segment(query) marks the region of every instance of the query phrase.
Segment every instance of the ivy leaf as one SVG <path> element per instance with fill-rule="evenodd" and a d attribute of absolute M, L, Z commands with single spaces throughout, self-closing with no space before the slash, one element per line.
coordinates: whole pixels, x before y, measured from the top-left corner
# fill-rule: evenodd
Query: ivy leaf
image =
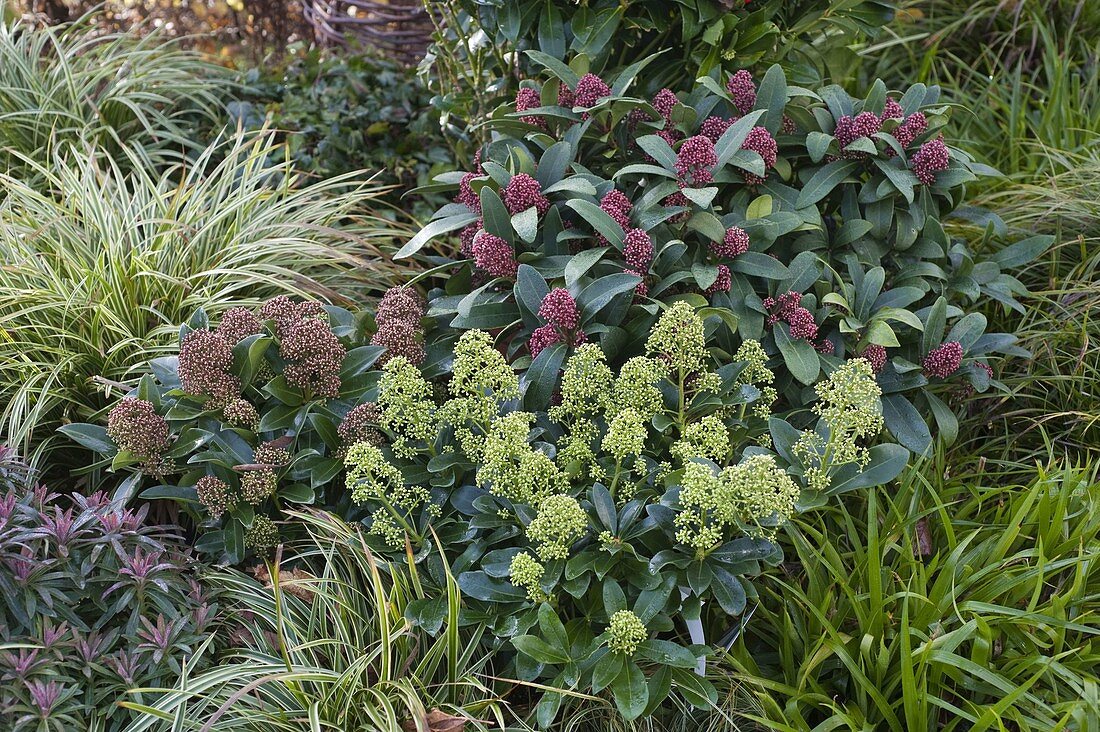
<path fill-rule="evenodd" d="M 575 88 L 580 78 L 578 74 L 558 58 L 541 51 L 531 50 L 524 51 L 532 61 L 550 71 L 552 74 L 572 88 Z"/>
<path fill-rule="evenodd" d="M 75 423 L 60 427 L 58 431 L 76 442 L 80 445 L 96 453 L 108 456 L 114 456 L 119 449 L 108 436 L 105 428 L 101 426 L 87 423 Z"/>
<path fill-rule="evenodd" d="M 818 131 L 812 131 L 807 134 L 806 143 L 807 151 L 812 162 L 816 164 L 820 162 L 824 157 L 830 144 L 835 138 L 831 135 L 826 134 Z"/>
<path fill-rule="evenodd" d="M 733 124 L 723 133 L 715 144 L 715 149 L 718 160 L 717 168 L 724 166 L 741 147 L 748 135 L 759 120 L 764 114 L 764 110 L 756 110 L 746 115 Z"/>
<path fill-rule="evenodd" d="M 534 359 L 523 378 L 527 385 L 523 398 L 525 406 L 530 409 L 543 409 L 549 402 L 552 394 L 557 385 L 559 374 L 567 353 L 567 347 L 562 342 L 546 348 Z"/>
<path fill-rule="evenodd" d="M 604 655 L 596 664 L 593 670 L 592 683 L 592 689 L 593 693 L 598 693 L 614 681 L 622 671 L 624 658 L 622 654 L 609 652 Z"/>
<path fill-rule="evenodd" d="M 544 191 L 562 180 L 568 170 L 573 158 L 573 148 L 571 144 L 565 141 L 559 141 L 548 148 L 541 157 L 536 172 L 535 177 Z"/>
<path fill-rule="evenodd" d="M 554 646 L 533 635 L 521 635 L 512 639 L 512 644 L 521 652 L 542 663 L 551 664 L 562 664 L 567 663 L 571 660 L 565 651 Z"/>
<path fill-rule="evenodd" d="M 512 216 L 510 222 L 511 226 L 519 236 L 522 241 L 528 244 L 534 242 L 538 232 L 538 226 L 539 220 L 537 208 L 533 206 Z"/>
<path fill-rule="evenodd" d="M 623 239 L 624 233 L 622 227 L 606 212 L 593 203 L 582 199 L 571 199 L 565 203 L 586 220 L 595 230 L 601 234 L 616 248 L 621 250 L 623 246 Z"/>

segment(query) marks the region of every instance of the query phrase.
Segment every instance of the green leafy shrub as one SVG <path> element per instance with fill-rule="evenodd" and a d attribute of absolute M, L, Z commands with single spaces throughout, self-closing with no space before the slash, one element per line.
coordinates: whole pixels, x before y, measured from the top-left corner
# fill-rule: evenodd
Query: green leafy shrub
<path fill-rule="evenodd" d="M 169 350 L 179 325 L 201 306 L 216 314 L 231 306 L 281 293 L 309 293 L 334 301 L 387 286 L 388 276 L 380 248 L 394 239 L 401 226 L 371 216 L 382 187 L 351 175 L 314 183 L 304 182 L 270 135 L 242 135 L 209 146 L 197 160 L 159 172 L 143 155 L 130 150 L 123 160 L 103 160 L 76 153 L 53 156 L 51 165 L 36 165 L 33 178 L 0 177 L 5 193 L 0 212 L 0 374 L 1 432 L 27 454 L 59 444 L 47 438 L 59 424 L 87 419 L 107 403 L 103 387 L 137 378 L 148 360 Z"/>
<path fill-rule="evenodd" d="M 818 81 L 826 76 L 844 78 L 856 57 L 850 46 L 865 36 L 876 34 L 892 17 L 895 4 L 889 0 L 859 0 L 850 3 L 825 0 L 746 2 L 739 0 L 654 0 L 577 2 L 532 0 L 514 2 L 465 0 L 432 3 L 438 31 L 421 68 L 437 93 L 434 103 L 443 116 L 444 127 L 461 137 L 480 137 L 482 133 L 470 127 L 486 118 L 503 98 L 515 95 L 517 81 L 534 73 L 536 55 L 561 62 L 574 58 L 590 64 L 593 70 L 610 77 L 657 49 L 663 52 L 662 61 L 645 79 L 643 92 L 651 94 L 666 85 L 678 90 L 683 83 L 735 62 L 737 68 L 750 67 L 763 61 L 780 62 L 801 82 Z"/>
<path fill-rule="evenodd" d="M 142 37 L 135 33 L 93 33 L 97 15 L 86 15 L 78 22 L 58 27 L 38 26 L 23 16 L 7 17 L 8 2 L 0 2 L 0 172 L 10 171 L 25 177 L 37 173 L 32 163 L 47 164 L 53 162 L 52 151 L 74 145 L 81 149 L 92 146 L 125 164 L 137 162 L 119 152 L 126 148 L 143 150 L 147 161 L 162 165 L 178 160 L 182 153 L 202 149 L 192 130 L 197 124 L 212 124 L 224 116 L 223 96 L 231 82 L 227 70 L 154 35 Z"/>
<path fill-rule="evenodd" d="M 341 508 L 366 523 L 372 549 L 400 563 L 409 550 L 439 588 L 451 572 L 472 605 L 468 621 L 486 626 L 522 681 L 542 680 L 562 689 L 609 691 L 622 715 L 632 719 L 657 708 L 674 683 L 699 704 L 714 703 L 715 691 L 693 671 L 755 594 L 750 578 L 781 561 L 773 532 L 798 509 L 821 505 L 829 496 L 891 480 L 902 469 L 909 453 L 897 444 L 873 445 L 882 427 L 880 393 L 867 360 L 849 359 L 816 385 L 817 403 L 795 424 L 770 416 L 774 378 L 760 344 L 747 339 L 735 355 L 708 346 L 707 334 L 728 327 L 721 317 L 683 301 L 668 307 L 647 336 L 646 351 L 613 371 L 596 343 L 583 345 L 568 358 L 557 403 L 548 410 L 523 411 L 521 401 L 553 384 L 553 374 L 524 385 L 485 331 L 466 331 L 442 359 L 403 329 L 420 325 L 423 308 L 406 289 L 394 289 L 379 306 L 374 345 L 345 350 L 337 336 L 361 333 L 367 324 L 342 311 L 274 300 L 256 314 L 235 310 L 215 330 L 186 329 L 179 359 L 160 361 L 138 391 L 113 409 L 107 427 L 70 426 L 69 435 L 112 453 L 115 467 L 139 465 L 163 484 L 143 493 L 147 497 L 177 497 L 204 508 L 209 530 L 200 541 L 202 548 L 225 547 L 231 558 L 274 541 L 249 541 L 262 517 L 286 503 L 346 502 L 342 483 L 356 507 Z M 442 597 L 416 605 L 414 623 L 436 629 L 447 604 Z M 544 727 L 555 719 L 562 696 L 545 694 L 535 715 Z M 577 316 L 563 297 L 548 317 L 563 325 Z M 292 345 L 301 329 L 316 346 L 302 359 Z M 229 418 L 244 394 L 249 424 Z M 300 367 L 322 388 L 301 386 Z M 168 458 L 187 468 L 178 482 Z M 384 355 L 382 371 L 362 373 Z M 247 478 L 264 476 L 258 491 Z M 548 348 L 565 356 L 562 343 Z"/>
<path fill-rule="evenodd" d="M 718 346 L 732 354 L 744 339 L 760 340 L 773 361 L 783 411 L 804 408 L 812 384 L 847 357 L 865 355 L 878 371 L 887 428 L 906 448 L 923 453 L 933 437 L 922 415 L 933 414 L 937 431 L 950 441 L 959 428 L 950 403 L 964 393 L 997 387 L 989 358 L 1023 354 L 1010 334 L 985 333 L 987 317 L 970 309 L 990 301 L 1018 310 L 1022 285 L 1006 271 L 1039 256 L 1051 238 L 1031 237 L 981 259 L 966 241 L 948 237 L 941 222 L 962 203 L 965 183 L 993 171 L 941 140 L 947 120 L 936 88 L 919 85 L 892 94 L 879 82 L 862 101 L 831 85 L 815 91 L 787 84 L 781 68 L 771 67 L 758 85 L 744 70 L 720 81 L 707 76 L 688 94 L 663 90 L 649 100 L 630 95 L 631 84 L 656 60 L 645 58 L 606 82 L 577 63 L 574 68 L 535 54 L 549 73 L 546 82 L 528 82 L 488 124 L 495 132 L 475 172 L 442 175 L 437 186 L 458 186 L 458 196 L 397 254 L 410 257 L 434 237 L 462 230 L 447 285 L 431 294 L 429 315 L 452 328 L 499 329 L 498 341 L 519 368 L 530 368 L 541 388 L 527 394 L 527 406 L 542 407 L 565 353 L 544 345 L 596 340 L 618 363 L 639 353 L 662 303 L 684 300 L 712 308 L 733 326 L 718 336 Z M 575 330 L 550 326 L 541 312 L 550 282 L 568 289 L 580 312 Z"/>
<path fill-rule="evenodd" d="M 276 75 L 254 68 L 243 75 L 241 100 L 229 103 L 229 110 L 247 127 L 270 127 L 285 133 L 285 141 L 299 171 L 323 178 L 364 170 L 379 173 L 378 181 L 402 187 L 394 193 L 395 205 L 408 206 L 410 201 L 396 201 L 407 189 L 426 183 L 436 168 L 453 168 L 450 152 L 438 135 L 438 127 L 431 108 L 431 95 L 416 77 L 415 71 L 388 59 L 368 55 L 336 54 L 312 51 L 296 59 Z M 413 213 L 430 213 L 436 206 L 429 202 L 413 201 Z"/>
<path fill-rule="evenodd" d="M 348 505 L 341 481 L 336 480 L 343 468 L 340 456 L 358 435 L 347 415 L 377 385 L 378 373 L 369 370 L 386 348 L 368 344 L 365 334 L 372 318 L 312 301 L 296 302 L 279 295 L 257 309 L 241 307 L 226 310 L 217 328 L 210 328 L 205 311 L 199 310 L 179 332 L 179 355 L 156 358 L 130 398 L 125 398 L 109 411 L 106 427 L 87 424 L 67 425 L 61 431 L 81 444 L 106 456 L 103 465 L 134 471 L 119 490 L 126 495 L 179 500 L 200 524 L 199 551 L 239 563 L 249 550 L 264 556 L 280 539 L 270 517 L 278 518 L 283 507 L 295 504 Z M 143 482 L 153 485 L 138 493 Z"/>
<path fill-rule="evenodd" d="M 146 509 L 133 511 L 102 493 L 62 498 L 44 486 L 24 485 L 9 489 L 0 497 L 0 664 L 0 726 L 12 730 L 122 729 L 132 715 L 115 704 L 129 689 L 172 684 L 191 655 L 207 640 L 218 607 L 197 582 L 193 561 L 180 538 L 166 528 L 145 526 Z"/>

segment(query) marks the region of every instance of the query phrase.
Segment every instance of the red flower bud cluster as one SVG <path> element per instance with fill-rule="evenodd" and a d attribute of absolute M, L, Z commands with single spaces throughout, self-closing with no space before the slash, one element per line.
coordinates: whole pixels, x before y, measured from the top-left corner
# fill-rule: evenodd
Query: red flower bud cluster
<path fill-rule="evenodd" d="M 710 250 L 715 256 L 723 258 L 733 258 L 748 251 L 750 244 L 749 236 L 744 230 L 737 227 L 729 227 L 726 232 L 722 242 L 711 242 L 710 246 Z"/>
<path fill-rule="evenodd" d="M 681 187 L 705 185 L 713 180 L 712 168 L 717 164 L 718 160 L 713 141 L 704 135 L 696 135 L 683 141 L 678 151 L 675 166 L 680 179 Z"/>
<path fill-rule="evenodd" d="M 590 108 L 596 105 L 602 99 L 611 95 L 611 89 L 599 76 L 587 72 L 578 82 L 574 91 L 574 103 L 576 107 Z"/>
<path fill-rule="evenodd" d="M 425 357 L 425 351 L 420 339 L 420 325 L 425 313 L 424 305 L 420 297 L 413 289 L 405 287 L 394 287 L 386 292 L 379 304 L 375 316 L 379 328 L 370 341 L 372 345 L 384 346 L 387 350 L 379 360 L 380 365 L 396 356 L 403 356 L 415 365 L 421 364 Z"/>
<path fill-rule="evenodd" d="M 225 312 L 219 325 L 216 330 L 217 334 L 223 337 L 230 345 L 234 345 L 249 336 L 263 332 L 262 323 L 251 309 L 242 307 L 230 308 Z"/>
<path fill-rule="evenodd" d="M 347 351 L 326 321 L 311 316 L 301 319 L 287 330 L 280 343 L 280 355 L 288 361 L 283 373 L 286 380 L 289 384 L 322 397 L 335 397 L 339 395 L 341 384 L 340 373 Z"/>
<path fill-rule="evenodd" d="M 843 115 L 837 122 L 834 135 L 839 145 L 842 150 L 856 140 L 864 137 L 869 138 L 880 131 L 882 121 L 879 116 L 869 112 L 862 112 L 854 117 Z M 859 151 L 846 151 L 843 156 L 851 158 L 867 158 L 867 153 Z"/>
<path fill-rule="evenodd" d="M 801 294 L 791 291 L 774 298 L 769 297 L 764 299 L 763 304 L 768 311 L 767 325 L 771 326 L 780 321 L 785 322 L 789 325 L 792 338 L 805 340 L 815 344 L 818 334 L 818 327 L 811 312 L 801 305 Z"/>
<path fill-rule="evenodd" d="M 528 342 L 528 347 L 533 359 L 546 348 L 557 343 L 566 343 L 572 346 L 577 346 L 587 341 L 585 333 L 579 329 L 580 313 L 577 303 L 571 294 L 565 288 L 555 288 L 544 297 L 538 311 L 538 316 L 547 322 L 532 332 Z"/>
<path fill-rule="evenodd" d="M 743 170 L 743 175 L 748 185 L 758 185 L 764 182 L 768 171 L 774 167 L 777 160 L 778 145 L 766 128 L 757 126 L 752 129 L 742 144 L 741 149 L 757 152 L 763 159 L 765 171 L 765 176 L 761 177 Z"/>
<path fill-rule="evenodd" d="M 746 114 L 754 108 L 756 102 L 757 90 L 751 75 L 747 70 L 740 70 L 733 74 L 727 84 L 727 90 L 731 97 L 734 105 L 742 115 Z"/>
<path fill-rule="evenodd" d="M 929 186 L 934 184 L 936 180 L 936 173 L 947 170 L 949 166 L 950 156 L 948 149 L 942 139 L 938 138 L 923 144 L 915 155 L 911 158 L 910 165 L 911 169 L 921 183 Z"/>
<path fill-rule="evenodd" d="M 107 434 L 121 450 L 125 450 L 144 461 L 157 462 L 170 443 L 168 423 L 155 409 L 151 402 L 133 397 L 126 397 L 113 407 L 108 415 Z"/>
<path fill-rule="evenodd" d="M 471 182 L 479 177 L 478 173 L 468 172 L 463 175 L 459 185 L 459 192 L 455 198 L 455 202 L 462 204 L 476 213 L 481 214 L 481 204 L 479 195 L 472 189 Z"/>
<path fill-rule="evenodd" d="M 868 361 L 875 373 L 880 373 L 885 366 L 887 359 L 887 355 L 886 350 L 883 346 L 875 344 L 870 344 L 863 349 L 859 356 Z"/>
<path fill-rule="evenodd" d="M 945 379 L 956 373 L 961 364 L 963 356 L 963 349 L 961 343 L 954 341 L 949 341 L 938 346 L 928 353 L 922 364 L 925 375 L 931 377 Z"/>
<path fill-rule="evenodd" d="M 515 278 L 518 269 L 518 265 L 513 248 L 508 242 L 481 229 L 474 238 L 471 250 L 476 266 L 494 277 L 504 277 Z"/>
<path fill-rule="evenodd" d="M 731 272 L 728 266 L 719 263 L 718 268 L 718 275 L 712 285 L 705 290 L 705 294 L 712 295 L 721 292 L 727 292 L 731 289 L 732 283 Z"/>
<path fill-rule="evenodd" d="M 667 88 L 662 88 L 654 97 L 651 104 L 661 117 L 668 123 L 671 121 L 671 114 L 674 107 L 679 103 L 679 99 L 674 92 Z"/>
<path fill-rule="evenodd" d="M 600 208 L 619 224 L 624 231 L 628 231 L 631 227 L 630 214 L 633 208 L 631 201 L 620 190 L 612 189 L 600 199 Z M 605 237 L 597 232 L 597 240 L 600 246 L 607 246 L 609 243 Z"/>
<path fill-rule="evenodd" d="M 522 112 L 541 107 L 542 103 L 539 91 L 533 88 L 527 87 L 522 87 L 517 92 L 515 100 L 516 112 Z M 522 122 L 545 129 L 547 126 L 545 120 L 536 115 L 526 115 L 519 118 Z"/>
<path fill-rule="evenodd" d="M 239 394 L 241 386 L 239 379 L 229 372 L 233 362 L 232 347 L 224 337 L 207 329 L 196 329 L 187 334 L 182 341 L 178 361 L 178 371 L 184 391 L 190 394 L 210 396 L 216 399 L 226 399 Z"/>
<path fill-rule="evenodd" d="M 641 229 L 635 228 L 628 231 L 624 240 L 623 257 L 630 270 L 640 273 L 648 272 L 654 256 L 654 246 L 651 238 L 648 233 Z"/>
<path fill-rule="evenodd" d="M 700 134 L 710 139 L 716 143 L 725 132 L 733 123 L 737 121 L 737 118 L 727 119 L 717 116 L 709 116 L 700 127 Z"/>
<path fill-rule="evenodd" d="M 519 173 L 513 176 L 502 192 L 502 198 L 505 206 L 512 215 L 517 214 L 530 208 L 535 207 L 540 218 L 550 208 L 550 202 L 542 192 L 541 186 L 535 178 L 525 173 Z"/>

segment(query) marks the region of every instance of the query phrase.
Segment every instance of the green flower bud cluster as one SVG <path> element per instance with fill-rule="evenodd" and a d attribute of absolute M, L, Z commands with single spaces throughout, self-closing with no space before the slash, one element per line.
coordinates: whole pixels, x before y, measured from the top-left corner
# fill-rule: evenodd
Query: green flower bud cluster
<path fill-rule="evenodd" d="M 644 417 L 639 411 L 632 407 L 626 407 L 617 414 L 611 421 L 601 443 L 602 449 L 612 455 L 620 463 L 632 456 L 639 457 L 645 449 L 648 433 Z"/>
<path fill-rule="evenodd" d="M 613 375 L 599 346 L 595 344 L 585 344 L 576 350 L 567 362 L 561 384 L 561 403 L 550 409 L 549 415 L 552 420 L 567 426 L 567 433 L 559 440 L 557 463 L 562 467 L 578 462 L 584 473 L 595 476 L 592 472 L 596 458 L 592 445 L 599 435 L 599 429 L 596 420 L 609 409 L 613 383 Z"/>
<path fill-rule="evenodd" d="M 707 551 L 722 542 L 731 528 L 737 528 L 760 531 L 760 522 L 767 521 L 781 523 L 793 515 L 800 488 L 776 463 L 771 455 L 752 455 L 737 465 L 729 466 L 716 475 L 709 467 L 701 463 L 691 462 L 685 465 L 679 498 L 680 510 L 675 519 L 678 542 L 700 551 Z"/>
<path fill-rule="evenodd" d="M 758 523 L 765 521 L 782 524 L 794 515 L 796 502 L 800 494 L 800 488 L 788 474 L 780 469 L 771 455 L 752 455 L 737 465 L 726 468 L 721 475 L 725 490 L 725 496 L 743 523 Z"/>
<path fill-rule="evenodd" d="M 403 519 L 429 501 L 429 491 L 421 486 L 407 486 L 398 468 L 389 462 L 379 448 L 367 442 L 354 444 L 347 452 L 344 463 L 347 470 L 347 486 L 355 503 L 361 504 L 371 501 L 382 503 L 382 508 L 375 510 L 372 516 L 371 532 L 382 537 L 391 547 L 398 548 L 404 545 L 405 532 L 397 518 Z"/>
<path fill-rule="evenodd" d="M 650 419 L 663 410 L 663 396 L 658 385 L 667 375 L 668 369 L 666 364 L 662 361 L 642 356 L 638 356 L 630 359 L 623 365 L 613 387 L 609 410 L 624 410 L 630 408 L 638 412 L 644 420 Z"/>
<path fill-rule="evenodd" d="M 499 413 L 501 403 L 519 397 L 518 377 L 500 352 L 493 348 L 491 337 L 483 331 L 473 330 L 463 334 L 456 345 L 450 392 L 452 396 L 439 410 L 438 417 L 443 422 L 453 425 L 456 437 L 463 452 L 473 460 L 479 459 L 485 443 L 485 435 L 492 421 Z"/>
<path fill-rule="evenodd" d="M 793 450 L 806 467 L 805 478 L 809 487 L 820 490 L 828 488 L 830 481 L 829 473 L 832 467 L 852 463 L 864 468 L 870 459 L 869 451 L 858 441 L 876 436 L 883 428 L 881 390 L 875 379 L 873 368 L 866 359 L 856 358 L 845 362 L 831 374 L 827 380 L 815 386 L 819 399 L 812 409 L 821 419 L 827 429 L 818 431 L 804 430 Z"/>
<path fill-rule="evenodd" d="M 547 455 L 533 448 L 527 441 L 534 415 L 524 412 L 513 412 L 498 418 L 493 423 L 483 449 L 482 463 L 477 472 L 477 482 L 494 494 L 518 503 L 537 504 L 547 496 L 566 492 L 569 486 L 567 478 Z"/>
<path fill-rule="evenodd" d="M 684 375 L 704 370 L 706 355 L 704 324 L 690 304 L 684 301 L 679 301 L 666 309 L 652 330 L 647 341 L 647 352 L 664 360 L 673 371 L 678 371 Z"/>
<path fill-rule="evenodd" d="M 423 377 L 418 368 L 402 356 L 391 358 L 385 365 L 379 384 L 379 395 L 377 403 L 381 411 L 379 423 L 382 428 L 393 433 L 394 439 L 392 447 L 395 454 L 404 457 L 412 457 L 416 452 L 416 443 L 433 441 L 437 431 L 432 387 Z"/>
<path fill-rule="evenodd" d="M 242 473 L 240 480 L 240 490 L 241 496 L 248 504 L 258 505 L 275 493 L 278 483 L 276 474 L 270 467 L 257 470 L 249 470 Z"/>
<path fill-rule="evenodd" d="M 258 514 L 254 518 L 250 527 L 245 531 L 244 540 L 245 546 L 258 553 L 267 553 L 278 544 L 279 538 L 278 528 L 270 518 L 263 514 Z"/>
<path fill-rule="evenodd" d="M 525 530 L 529 540 L 536 544 L 536 552 L 542 560 L 567 559 L 571 545 L 583 536 L 588 526 L 588 517 L 576 499 L 568 495 L 550 495 L 539 503 L 537 514 Z"/>
<path fill-rule="evenodd" d="M 550 597 L 542 590 L 541 586 L 545 573 L 545 567 L 527 552 L 520 552 L 514 556 L 509 566 L 509 578 L 512 584 L 526 590 L 531 601 L 538 603 L 548 601 Z"/>
<path fill-rule="evenodd" d="M 607 644 L 610 651 L 632 657 L 641 644 L 648 639 L 648 631 L 643 621 L 633 612 L 629 610 L 620 610 L 611 615 L 608 631 L 608 639 Z"/>
<path fill-rule="evenodd" d="M 723 463 L 732 451 L 728 429 L 718 414 L 711 414 L 694 423 L 687 425 L 680 440 L 673 444 L 671 451 L 673 455 L 683 461 L 696 457 L 706 458 L 718 463 Z"/>
<path fill-rule="evenodd" d="M 745 340 L 734 355 L 734 360 L 747 364 L 737 378 L 739 383 L 758 387 L 761 392 L 761 396 L 754 405 L 752 411 L 753 415 L 762 419 L 766 419 L 771 415 L 770 405 L 776 401 L 778 394 L 775 388 L 771 385 L 774 380 L 774 374 L 766 365 L 768 357 L 758 340 Z"/>

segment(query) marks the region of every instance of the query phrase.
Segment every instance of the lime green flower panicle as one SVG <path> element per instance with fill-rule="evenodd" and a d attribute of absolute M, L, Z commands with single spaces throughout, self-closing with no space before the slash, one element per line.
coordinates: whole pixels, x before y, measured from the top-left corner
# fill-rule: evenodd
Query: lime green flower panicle
<path fill-rule="evenodd" d="M 794 515 L 796 502 L 800 494 L 800 488 L 789 475 L 778 466 L 771 455 L 752 455 L 737 465 L 728 467 L 722 471 L 723 499 L 743 526 L 747 527 L 749 532 L 761 535 L 771 535 L 772 531 L 761 527 L 761 521 L 777 525 L 787 521 Z"/>
<path fill-rule="evenodd" d="M 545 567 L 527 552 L 520 552 L 514 556 L 509 566 L 509 577 L 512 584 L 526 590 L 530 600 L 537 603 L 548 601 L 550 597 L 541 589 L 541 584 L 545 575 Z"/>
<path fill-rule="evenodd" d="M 498 418 L 494 421 L 485 443 L 482 465 L 477 472 L 477 480 L 480 485 L 487 486 L 491 493 L 518 503 L 538 504 L 546 496 L 565 492 L 568 488 L 568 480 L 548 456 L 532 447 L 527 440 L 534 416 L 525 412 L 513 412 Z"/>
<path fill-rule="evenodd" d="M 488 430 L 493 420 L 499 413 L 501 404 L 519 397 L 518 377 L 500 352 L 493 348 L 490 334 L 474 329 L 463 334 L 456 345 L 450 392 L 452 396 L 437 412 L 440 420 L 454 426 L 456 439 L 465 454 L 476 461 L 481 458 Z"/>
<path fill-rule="evenodd" d="M 610 422 L 601 444 L 602 449 L 613 456 L 620 464 L 631 457 L 639 457 L 645 449 L 648 432 L 643 415 L 632 407 L 627 407 L 619 412 Z"/>
<path fill-rule="evenodd" d="M 762 419 L 767 419 L 771 413 L 770 407 L 778 397 L 778 393 L 772 385 L 774 378 L 773 372 L 766 366 L 768 357 L 759 341 L 749 339 L 743 342 L 734 356 L 735 361 L 744 362 L 746 365 L 738 377 L 738 383 L 755 386 L 760 389 L 761 397 L 754 403 L 752 411 L 753 415 Z"/>
<path fill-rule="evenodd" d="M 429 502 L 430 496 L 426 487 L 406 485 L 400 470 L 387 460 L 379 448 L 367 442 L 361 442 L 352 446 L 347 452 L 345 460 L 347 486 L 356 504 L 375 502 L 382 504 L 372 515 L 371 533 L 381 536 L 390 546 L 398 549 L 404 545 L 405 531 L 400 525 L 399 517 L 405 517 Z"/>
<path fill-rule="evenodd" d="M 549 414 L 552 420 L 567 427 L 567 433 L 559 440 L 557 460 L 559 466 L 567 467 L 577 465 L 580 473 L 600 477 L 593 445 L 600 432 L 597 420 L 607 412 L 611 404 L 613 376 L 605 361 L 605 356 L 596 344 L 584 344 L 568 360 L 561 382 L 561 403 L 551 408 Z"/>
<path fill-rule="evenodd" d="M 628 656 L 633 656 L 641 644 L 648 639 L 648 631 L 643 621 L 633 612 L 629 610 L 619 610 L 610 617 L 607 646 L 610 651 Z"/>
<path fill-rule="evenodd" d="M 681 439 L 674 443 L 671 449 L 672 454 L 682 460 L 687 460 L 694 457 L 706 458 L 719 463 L 723 463 L 731 451 L 729 431 L 719 415 L 711 414 L 687 426 Z"/>
<path fill-rule="evenodd" d="M 453 375 L 450 384 L 450 393 L 456 397 L 478 397 L 491 395 L 499 401 L 505 401 L 519 397 L 519 384 L 518 377 L 501 353 L 493 347 L 490 335 L 484 331 L 474 330 L 464 333 L 459 339 L 454 350 Z"/>
<path fill-rule="evenodd" d="M 381 411 L 379 422 L 380 426 L 394 435 L 393 448 L 395 454 L 405 457 L 412 457 L 416 452 L 416 445 L 421 442 L 433 442 L 437 431 L 437 426 L 432 387 L 423 377 L 418 368 L 401 355 L 386 362 L 379 384 L 379 395 L 377 403 Z"/>
<path fill-rule="evenodd" d="M 651 332 L 647 342 L 648 353 L 663 360 L 674 371 L 686 374 L 704 370 L 706 355 L 706 350 L 704 324 L 689 303 L 680 301 L 671 306 L 663 313 Z"/>
<path fill-rule="evenodd" d="M 770 537 L 772 530 L 765 527 L 782 524 L 793 516 L 800 489 L 790 476 L 779 467 L 771 455 L 753 455 L 715 475 L 711 468 L 701 463 L 688 463 L 685 467 L 679 498 L 680 510 L 675 519 L 677 541 L 700 552 L 709 551 L 727 539 L 734 531 Z"/>
<path fill-rule="evenodd" d="M 588 526 L 588 517 L 576 499 L 567 495 L 550 495 L 539 504 L 537 515 L 527 527 L 526 534 L 529 540 L 536 544 L 536 552 L 541 560 L 567 559 L 570 546 L 583 536 Z"/>
<path fill-rule="evenodd" d="M 624 409 L 633 409 L 647 421 L 664 410 L 663 397 L 658 384 L 667 376 L 668 368 L 664 362 L 643 356 L 638 356 L 630 359 L 623 365 L 613 387 L 608 414 L 612 418 Z"/>
<path fill-rule="evenodd" d="M 826 427 L 827 438 L 816 431 L 808 430 L 803 432 L 793 450 L 806 466 L 805 478 L 809 487 L 824 491 L 830 484 L 829 470 L 834 466 L 854 463 L 863 469 L 870 459 L 869 451 L 860 442 L 878 434 L 883 428 L 881 389 L 876 382 L 872 365 L 865 358 L 848 359 L 825 380 L 815 387 L 819 398 L 812 411 L 819 416 Z"/>

